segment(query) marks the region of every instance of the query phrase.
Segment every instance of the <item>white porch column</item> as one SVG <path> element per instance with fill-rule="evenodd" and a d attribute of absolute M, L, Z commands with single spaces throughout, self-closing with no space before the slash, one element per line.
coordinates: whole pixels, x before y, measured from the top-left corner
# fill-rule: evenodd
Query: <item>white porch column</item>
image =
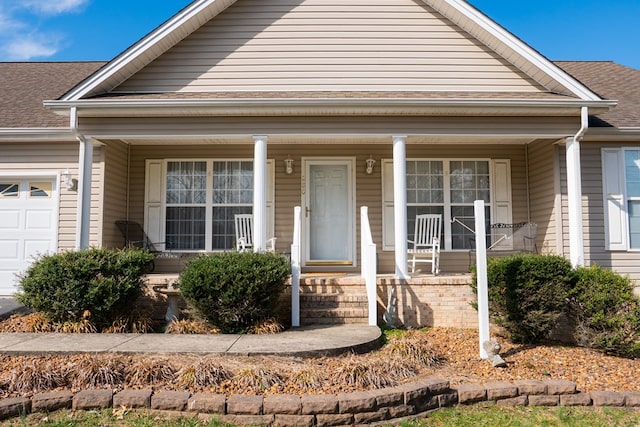
<path fill-rule="evenodd" d="M 408 263 L 407 222 L 406 191 L 406 136 L 393 136 L 393 168 L 394 190 L 394 210 L 395 264 L 395 276 L 401 279 L 405 279 L 409 277 L 408 270 Z"/>
<path fill-rule="evenodd" d="M 267 229 L 267 207 L 266 203 L 267 187 L 267 143 L 268 137 L 264 135 L 254 135 L 254 161 L 253 216 L 253 237 L 254 251 L 261 252 L 266 249 Z"/>
<path fill-rule="evenodd" d="M 570 251 L 570 258 L 571 264 L 575 267 L 584 265 L 583 215 L 582 202 L 581 177 L 580 146 L 579 140 L 575 137 L 566 138 L 566 156 L 567 178 L 568 208 L 569 237 Z"/>
<path fill-rule="evenodd" d="M 77 137 L 80 144 L 79 149 L 78 191 L 77 208 L 76 237 L 76 249 L 81 249 L 88 248 L 90 243 L 90 222 L 92 169 L 93 153 L 93 144 L 84 137 Z"/>

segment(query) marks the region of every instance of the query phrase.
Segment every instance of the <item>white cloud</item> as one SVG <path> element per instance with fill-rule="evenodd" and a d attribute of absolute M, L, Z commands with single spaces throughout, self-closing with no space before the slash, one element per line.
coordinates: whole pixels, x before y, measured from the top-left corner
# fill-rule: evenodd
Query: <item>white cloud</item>
<path fill-rule="evenodd" d="M 20 7 L 21 6 L 27 8 L 39 13 L 50 15 L 55 15 L 63 13 L 77 12 L 83 9 L 83 8 L 90 0 L 22 0 Z"/>
<path fill-rule="evenodd" d="M 56 54 L 59 49 L 59 41 L 65 37 L 42 29 L 46 25 L 46 20 L 56 15 L 82 12 L 91 0 L 0 0 L 0 60 L 19 61 L 48 58 Z"/>
<path fill-rule="evenodd" d="M 54 40 L 39 40 L 32 38 L 15 38 L 7 42 L 3 49 L 9 61 L 28 61 L 37 58 L 45 58 L 54 55 L 58 50 L 57 42 Z"/>

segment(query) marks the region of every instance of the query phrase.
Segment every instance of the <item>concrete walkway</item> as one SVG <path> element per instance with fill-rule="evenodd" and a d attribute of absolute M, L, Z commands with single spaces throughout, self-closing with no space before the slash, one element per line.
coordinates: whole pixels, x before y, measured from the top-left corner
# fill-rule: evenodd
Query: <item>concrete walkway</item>
<path fill-rule="evenodd" d="M 66 354 L 89 352 L 93 353 L 160 354 L 209 354 L 250 355 L 311 356 L 334 355 L 349 352 L 363 352 L 371 350 L 380 345 L 381 332 L 378 327 L 361 324 L 351 325 L 318 325 L 302 327 L 271 335 L 234 335 L 230 334 L 206 335 L 142 334 L 69 334 L 47 333 L 10 333 L 0 334 L 0 353 L 18 355 Z"/>
<path fill-rule="evenodd" d="M 0 333 L 0 353 L 17 355 L 86 353 L 86 352 L 142 354 L 146 353 L 163 354 L 209 354 L 254 355 L 309 356 L 334 355 L 349 352 L 364 352 L 376 348 L 380 344 L 381 332 L 378 327 L 361 324 L 349 324 L 347 325 L 318 325 L 302 327 L 271 335 L 235 335 L 229 334 L 205 335 L 145 334 L 68 334 L 46 333 Z M 7 317 L 11 314 L 19 311 L 24 308 L 11 297 L 0 297 L 0 318 Z"/>

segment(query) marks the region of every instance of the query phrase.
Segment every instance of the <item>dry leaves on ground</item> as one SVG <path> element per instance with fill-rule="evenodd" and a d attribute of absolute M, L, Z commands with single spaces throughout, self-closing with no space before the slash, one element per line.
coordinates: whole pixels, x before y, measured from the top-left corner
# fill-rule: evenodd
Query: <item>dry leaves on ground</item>
<path fill-rule="evenodd" d="M 525 346 L 512 344 L 502 339 L 502 355 L 509 365 L 505 368 L 493 368 L 490 363 L 479 359 L 477 331 L 446 328 L 433 328 L 393 335 L 386 346 L 369 354 L 319 358 L 214 356 L 158 355 L 130 356 L 105 354 L 62 356 L 18 356 L 0 355 L 0 396 L 32 395 L 37 392 L 61 388 L 106 387 L 116 390 L 124 388 L 146 388 L 232 394 L 271 394 L 276 393 L 305 394 L 338 393 L 390 386 L 411 381 L 419 377 L 433 376 L 449 380 L 453 386 L 462 383 L 479 383 L 525 379 L 563 379 L 575 382 L 580 390 L 640 391 L 640 361 L 607 356 L 589 349 L 556 345 Z M 397 337 L 405 337 L 406 343 L 398 346 Z"/>

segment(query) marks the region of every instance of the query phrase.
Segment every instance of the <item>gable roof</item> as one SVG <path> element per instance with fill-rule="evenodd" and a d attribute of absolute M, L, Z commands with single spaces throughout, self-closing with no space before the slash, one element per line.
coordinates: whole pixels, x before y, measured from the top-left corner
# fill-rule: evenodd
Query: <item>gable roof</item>
<path fill-rule="evenodd" d="M 590 126 L 599 127 L 640 128 L 640 70 L 632 68 L 609 61 L 555 61 L 557 65 L 586 85 L 603 98 L 619 100 L 617 107 L 591 118 Z"/>
<path fill-rule="evenodd" d="M 2 92 L 0 99 L 0 128 L 44 128 L 69 127 L 69 119 L 56 114 L 43 106 L 43 99 L 54 99 L 59 97 L 74 86 L 103 66 L 106 62 L 5 62 L 0 64 L 0 75 L 3 79 Z"/>
<path fill-rule="evenodd" d="M 172 47 L 235 3 L 238 0 L 196 0 L 191 4 L 116 58 L 99 71 L 77 86 L 60 99 L 64 102 L 54 103 L 61 107 L 80 100 L 106 94 L 121 84 Z M 463 0 L 421 0 L 426 4 L 510 62 L 544 87 L 550 92 L 588 101 L 600 101 L 599 97 L 509 32 Z M 265 1 L 254 7 L 260 7 L 268 2 Z"/>

